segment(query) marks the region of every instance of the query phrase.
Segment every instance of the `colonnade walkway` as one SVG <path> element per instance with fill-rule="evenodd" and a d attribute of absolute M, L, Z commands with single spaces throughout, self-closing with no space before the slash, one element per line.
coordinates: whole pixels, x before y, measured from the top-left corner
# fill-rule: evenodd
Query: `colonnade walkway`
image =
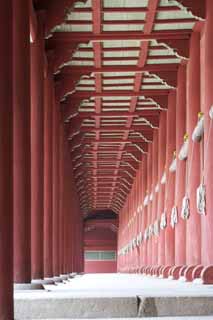
<path fill-rule="evenodd" d="M 117 318 L 144 318 L 142 317 L 157 319 L 180 319 L 213 319 L 213 306 L 212 302 L 213 294 L 213 285 L 208 286 L 166 279 L 162 279 L 136 274 L 87 274 L 76 276 L 56 285 L 46 285 L 45 290 L 23 291 L 15 291 L 15 320 L 38 319 L 94 319 Z"/>

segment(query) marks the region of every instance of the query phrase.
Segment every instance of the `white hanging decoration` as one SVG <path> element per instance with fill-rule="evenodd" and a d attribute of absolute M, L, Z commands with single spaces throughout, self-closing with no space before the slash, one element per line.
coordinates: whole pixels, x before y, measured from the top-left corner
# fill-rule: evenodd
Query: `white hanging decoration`
<path fill-rule="evenodd" d="M 147 194 L 145 198 L 143 204 L 145 205 L 143 206 L 147 206 L 149 202 L 149 195 Z"/>
<path fill-rule="evenodd" d="M 158 193 L 159 191 L 159 183 L 158 183 L 155 188 L 155 193 Z"/>
<path fill-rule="evenodd" d="M 204 215 L 206 214 L 206 189 L 204 184 L 202 182 L 199 187 L 198 186 L 196 196 L 197 206 L 197 210 L 199 214 Z"/>
<path fill-rule="evenodd" d="M 187 220 L 189 218 L 190 214 L 190 202 L 188 197 L 186 195 L 183 199 L 182 204 L 181 215 L 182 219 Z"/>
<path fill-rule="evenodd" d="M 178 156 L 179 160 L 186 160 L 188 156 L 189 145 L 189 141 L 188 136 L 186 133 L 184 137 L 184 142 L 179 152 Z"/>
<path fill-rule="evenodd" d="M 213 120 L 213 107 L 212 105 L 209 111 L 209 115 L 212 120 Z"/>
<path fill-rule="evenodd" d="M 174 159 L 173 160 L 169 168 L 170 173 L 171 172 L 175 172 L 176 170 L 177 162 L 176 158 Z"/>
<path fill-rule="evenodd" d="M 163 212 L 161 216 L 160 227 L 163 231 L 167 226 L 167 221 L 166 212 Z"/>
<path fill-rule="evenodd" d="M 154 234 L 156 237 L 159 236 L 160 231 L 159 220 L 157 219 L 154 223 Z"/>
<path fill-rule="evenodd" d="M 137 247 L 138 245 L 139 247 L 142 242 L 142 233 L 140 232 L 137 237 L 136 239 L 137 243 Z"/>
<path fill-rule="evenodd" d="M 195 141 L 200 142 L 201 139 L 204 133 L 204 117 L 203 113 L 200 112 L 198 115 L 198 122 L 192 134 L 192 139 L 195 143 Z"/>
<path fill-rule="evenodd" d="M 166 172 L 164 172 L 162 177 L 161 180 L 161 184 L 165 184 L 166 182 Z"/>
<path fill-rule="evenodd" d="M 175 228 L 175 226 L 178 222 L 178 211 L 176 206 L 175 205 L 172 209 L 171 214 L 171 219 L 170 224 L 173 229 Z"/>
<path fill-rule="evenodd" d="M 133 238 L 132 243 L 133 249 L 135 249 L 137 245 L 137 243 L 136 238 Z"/>
<path fill-rule="evenodd" d="M 151 193 L 149 199 L 151 201 L 153 201 L 153 193 Z"/>
<path fill-rule="evenodd" d="M 149 238 L 151 238 L 152 237 L 154 233 L 154 229 L 152 224 L 150 224 L 149 229 Z"/>
<path fill-rule="evenodd" d="M 144 240 L 147 241 L 149 237 L 149 232 L 147 231 L 149 231 L 147 227 L 144 232 Z"/>

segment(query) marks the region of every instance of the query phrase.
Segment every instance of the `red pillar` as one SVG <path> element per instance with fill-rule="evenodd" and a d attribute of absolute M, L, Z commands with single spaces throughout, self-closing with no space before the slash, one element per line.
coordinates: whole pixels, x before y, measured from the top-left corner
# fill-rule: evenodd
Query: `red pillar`
<path fill-rule="evenodd" d="M 38 36 L 34 43 L 31 44 L 31 205 L 32 215 L 31 219 L 32 245 L 32 279 L 43 279 L 43 216 L 44 212 L 43 191 L 43 181 L 44 165 L 43 158 L 44 153 L 43 151 L 44 147 L 43 140 L 44 132 L 43 128 L 44 120 L 44 51 L 44 42 L 42 29 L 42 23 L 40 19 L 38 19 L 39 25 Z"/>
<path fill-rule="evenodd" d="M 166 112 L 161 112 L 160 119 L 159 127 L 158 144 L 159 151 L 158 156 L 158 181 L 159 185 L 158 200 L 158 206 L 157 208 L 159 222 L 164 209 L 165 195 L 165 184 L 161 184 L 161 180 L 163 175 L 165 171 L 166 153 L 166 132 L 167 128 L 166 117 L 167 117 Z M 165 263 L 165 230 L 160 230 L 160 232 L 158 240 L 158 265 L 164 265 Z"/>
<path fill-rule="evenodd" d="M 13 320 L 13 198 L 12 175 L 13 170 L 12 147 L 12 95 L 12 42 L 12 0 L 1 2 L 0 19 L 2 25 L 0 29 L 0 37 L 3 45 L 1 46 L 0 73 L 0 138 L 0 208 L 0 284 L 0 320 Z"/>
<path fill-rule="evenodd" d="M 176 110 L 176 94 L 173 90 L 169 95 L 168 100 L 167 123 L 167 130 L 166 145 L 167 143 L 166 152 L 166 173 L 167 179 L 166 183 L 165 200 L 165 207 L 167 218 L 167 226 L 165 230 L 165 261 L 166 265 L 171 265 L 171 266 L 175 264 L 175 230 L 171 228 L 170 222 L 171 212 L 174 205 L 175 185 L 175 172 L 169 172 L 169 168 L 173 159 L 173 154 L 175 150 L 176 138 L 176 128 L 175 124 Z"/>
<path fill-rule="evenodd" d="M 149 144 L 148 149 L 147 168 L 147 187 L 149 199 L 149 202 L 147 208 L 147 227 L 149 227 L 151 223 L 152 207 L 152 201 L 150 200 L 150 196 L 153 188 L 152 183 L 152 146 L 153 145 Z M 149 238 L 147 242 L 147 262 L 150 267 L 152 264 L 152 238 Z"/>
<path fill-rule="evenodd" d="M 13 163 L 14 181 L 14 283 L 31 283 L 31 219 L 30 215 L 31 209 L 31 185 L 30 172 L 31 168 L 30 129 L 30 44 L 29 40 L 30 36 L 29 15 L 29 1 L 13 0 L 13 7 L 14 16 L 13 25 L 13 48 L 14 52 L 13 59 L 13 101 L 14 107 L 13 116 L 13 145 L 14 159 Z"/>
<path fill-rule="evenodd" d="M 53 190 L 52 188 L 53 196 L 53 250 L 53 272 L 54 276 L 59 276 L 60 272 L 59 267 L 59 113 L 58 106 L 56 102 L 54 102 L 52 111 L 53 121 Z"/>
<path fill-rule="evenodd" d="M 53 181 L 52 174 L 52 146 L 53 126 L 52 115 L 54 104 L 53 98 L 54 96 L 53 88 L 52 67 L 52 63 L 50 55 L 48 61 L 48 66 L 45 81 L 45 94 L 44 117 L 44 278 L 50 278 L 53 276 L 52 253 L 52 241 L 53 237 L 52 226 L 52 211 L 53 207 L 52 200 L 52 185 Z"/>
<path fill-rule="evenodd" d="M 158 136 L 158 130 L 155 130 L 154 132 L 153 145 L 153 186 L 152 190 L 153 194 L 152 215 L 152 224 L 154 225 L 155 222 L 157 218 L 157 208 L 158 196 L 158 192 L 155 192 L 155 189 L 158 182 Z M 152 265 L 155 266 L 157 265 L 158 247 L 158 242 L 159 238 L 154 235 L 152 238 Z"/>
<path fill-rule="evenodd" d="M 178 159 L 178 154 L 182 146 L 184 134 L 186 133 L 186 65 L 182 63 L 179 67 L 178 74 L 177 98 L 176 117 L 176 138 L 177 162 L 176 173 L 175 196 L 175 205 L 177 206 L 178 214 L 178 224 L 176 225 L 175 236 L 175 265 L 184 265 L 186 262 L 186 223 L 180 216 L 182 204 L 182 200 L 185 195 L 186 167 L 186 162 Z"/>
<path fill-rule="evenodd" d="M 64 230 L 65 214 L 64 207 L 65 209 L 64 202 L 65 199 L 64 194 L 65 190 L 64 185 L 65 176 L 64 171 L 64 127 L 62 122 L 60 118 L 59 129 L 59 180 L 60 178 L 59 187 L 59 236 L 59 254 L 60 272 L 61 276 L 63 274 L 64 264 Z"/>
<path fill-rule="evenodd" d="M 200 144 L 192 141 L 191 137 L 198 120 L 198 114 L 200 110 L 200 32 L 193 32 L 190 42 L 190 59 L 188 63 L 187 70 L 187 121 L 186 125 L 189 136 L 189 155 L 187 161 L 187 191 L 190 201 L 190 216 L 187 221 L 186 230 L 186 261 L 188 265 L 195 265 L 201 263 L 201 216 L 197 213 L 196 202 L 196 190 L 200 183 Z"/>
<path fill-rule="evenodd" d="M 205 46 L 204 65 L 200 65 L 204 74 L 204 81 L 205 89 L 203 93 L 205 102 L 204 105 L 205 110 L 204 139 L 204 156 L 205 164 L 204 162 L 205 174 L 206 198 L 206 216 L 202 218 L 202 263 L 205 265 L 213 264 L 213 252 L 212 248 L 213 238 L 213 202 L 212 198 L 213 192 L 213 154 L 212 150 L 213 140 L 213 126 L 212 121 L 209 116 L 209 110 L 213 104 L 213 91 L 212 87 L 213 77 L 212 73 L 213 63 L 213 43 L 212 39 L 213 29 L 213 23 L 212 19 L 213 13 L 213 2 L 210 0 L 206 0 L 206 11 L 205 34 L 204 32 L 205 40 Z"/>
<path fill-rule="evenodd" d="M 143 202 L 145 198 L 145 197 L 147 193 L 147 165 L 148 157 L 147 155 L 143 155 L 142 167 L 143 177 Z M 143 240 L 143 245 L 142 243 L 143 248 L 142 255 L 142 261 L 144 266 L 148 265 L 147 250 L 148 245 L 146 240 L 144 238 Z M 144 237 L 144 232 L 148 225 L 147 212 L 147 206 L 143 206 L 142 217 L 142 225 L 143 235 Z"/>

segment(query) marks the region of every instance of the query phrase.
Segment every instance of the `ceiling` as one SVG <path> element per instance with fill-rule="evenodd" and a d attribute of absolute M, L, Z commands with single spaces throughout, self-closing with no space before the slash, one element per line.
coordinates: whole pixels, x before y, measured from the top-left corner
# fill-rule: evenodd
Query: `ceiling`
<path fill-rule="evenodd" d="M 48 1 L 37 1 L 35 5 L 39 8 L 46 5 L 47 11 L 46 51 L 54 51 L 55 63 L 54 75 L 57 87 L 57 94 L 60 100 L 64 123 L 69 141 L 75 180 L 79 195 L 82 211 L 86 213 L 96 210 L 112 210 L 118 214 L 130 190 L 143 155 L 148 151 L 148 144 L 152 142 L 154 130 L 158 130 L 160 113 L 166 110 L 169 91 L 176 89 L 177 70 L 180 63 L 188 58 L 190 34 L 196 23 L 202 21 L 204 6 L 201 0 L 186 1 L 164 0 L 102 0 L 72 1 L 72 7 L 64 6 L 67 0 L 61 0 L 54 6 L 54 1 L 48 6 Z M 57 19 L 53 19 L 55 10 L 58 11 Z"/>

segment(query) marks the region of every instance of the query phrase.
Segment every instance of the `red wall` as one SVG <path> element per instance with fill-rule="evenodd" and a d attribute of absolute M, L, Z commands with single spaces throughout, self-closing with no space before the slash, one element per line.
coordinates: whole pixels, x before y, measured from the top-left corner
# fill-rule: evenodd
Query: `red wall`
<path fill-rule="evenodd" d="M 85 261 L 84 266 L 84 272 L 87 273 L 116 273 L 117 271 L 117 261 Z"/>
<path fill-rule="evenodd" d="M 84 250 L 87 251 L 91 251 L 98 250 L 103 251 L 108 250 L 113 251 L 117 251 L 117 233 L 116 233 L 110 230 L 112 229 L 106 228 L 102 228 L 101 227 L 85 232 L 84 243 Z M 117 261 L 84 261 L 84 272 L 87 273 L 113 273 L 117 272 Z"/>

